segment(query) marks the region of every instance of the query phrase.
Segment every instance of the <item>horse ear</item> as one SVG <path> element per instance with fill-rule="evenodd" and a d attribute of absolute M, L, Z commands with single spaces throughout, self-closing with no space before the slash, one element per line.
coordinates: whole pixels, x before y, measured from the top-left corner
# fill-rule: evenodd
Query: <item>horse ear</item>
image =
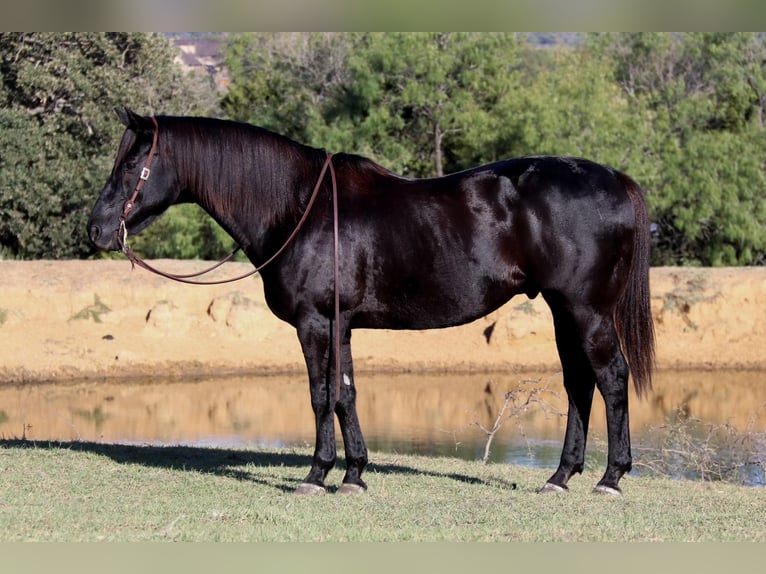
<path fill-rule="evenodd" d="M 137 132 L 140 131 L 153 131 L 153 124 L 149 117 L 145 117 L 135 113 L 130 108 L 126 107 L 123 109 L 115 108 L 115 111 L 121 123 L 127 128 Z"/>
<path fill-rule="evenodd" d="M 128 114 L 129 109 L 127 108 L 123 109 L 119 108 L 113 108 L 119 120 L 126 128 L 131 126 L 130 125 Z"/>

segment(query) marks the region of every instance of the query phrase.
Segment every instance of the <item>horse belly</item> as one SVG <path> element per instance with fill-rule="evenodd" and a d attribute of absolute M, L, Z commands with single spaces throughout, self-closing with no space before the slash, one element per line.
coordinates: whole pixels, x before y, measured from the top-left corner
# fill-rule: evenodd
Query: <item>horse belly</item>
<path fill-rule="evenodd" d="M 526 278 L 519 270 L 511 211 L 517 195 L 509 181 L 491 174 L 477 174 L 464 181 L 455 182 L 455 187 L 442 195 L 430 193 L 405 208 L 398 205 L 396 218 L 368 220 L 366 230 L 372 238 L 363 257 L 356 257 L 355 262 L 363 261 L 365 296 L 355 323 L 368 328 L 419 329 L 443 328 L 468 323 L 493 311 L 524 290 Z"/>
<path fill-rule="evenodd" d="M 402 329 L 422 330 L 451 327 L 471 322 L 495 310 L 522 291 L 520 278 L 505 274 L 490 274 L 473 272 L 470 264 L 450 273 L 436 271 L 430 273 L 426 266 L 415 267 L 408 273 L 400 273 L 397 279 L 391 278 L 375 286 L 359 312 L 355 314 L 354 326 L 367 328 Z"/>

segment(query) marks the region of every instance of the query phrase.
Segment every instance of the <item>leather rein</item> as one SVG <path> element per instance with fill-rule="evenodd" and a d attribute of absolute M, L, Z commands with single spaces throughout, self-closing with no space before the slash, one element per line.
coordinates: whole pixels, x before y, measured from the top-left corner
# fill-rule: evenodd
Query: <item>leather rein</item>
<path fill-rule="evenodd" d="M 328 152 L 320 173 L 305 210 L 293 231 L 278 250 L 265 261 L 247 273 L 228 279 L 201 281 L 193 279 L 213 271 L 234 257 L 241 247 L 237 246 L 231 253 L 212 266 L 199 272 L 188 274 L 175 274 L 160 270 L 152 266 L 135 254 L 129 246 L 126 219 L 134 207 L 140 192 L 151 173 L 151 165 L 157 150 L 159 129 L 156 117 L 150 116 L 155 127 L 151 147 L 133 193 L 123 206 L 118 234 L 118 242 L 124 255 L 130 260 L 133 267 L 137 266 L 158 275 L 178 282 L 195 285 L 218 285 L 242 280 L 259 272 L 277 258 L 291 243 L 305 223 L 317 197 L 326 173 L 329 167 L 332 185 L 333 215 L 334 298 L 335 346 L 336 402 L 340 395 L 341 365 L 339 282 L 339 239 L 337 181 L 332 159 L 333 154 Z"/>

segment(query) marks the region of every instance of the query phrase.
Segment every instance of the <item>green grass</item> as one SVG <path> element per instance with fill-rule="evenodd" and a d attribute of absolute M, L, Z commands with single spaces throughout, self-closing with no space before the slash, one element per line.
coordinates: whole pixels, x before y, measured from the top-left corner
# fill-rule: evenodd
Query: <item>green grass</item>
<path fill-rule="evenodd" d="M 619 498 L 592 495 L 590 491 L 600 476 L 595 470 L 573 478 L 566 495 L 537 495 L 550 471 L 445 458 L 430 458 L 373 453 L 366 477 L 370 491 L 360 497 L 332 494 L 342 477 L 342 469 L 334 469 L 328 480 L 330 493 L 317 497 L 300 497 L 291 493 L 308 471 L 310 450 L 235 450 L 182 447 L 123 446 L 87 443 L 34 443 L 30 441 L 0 440 L 0 541 L 491 541 L 766 541 L 766 498 L 762 489 L 722 483 L 679 481 L 663 478 L 626 477 L 622 483 L 625 495 Z"/>

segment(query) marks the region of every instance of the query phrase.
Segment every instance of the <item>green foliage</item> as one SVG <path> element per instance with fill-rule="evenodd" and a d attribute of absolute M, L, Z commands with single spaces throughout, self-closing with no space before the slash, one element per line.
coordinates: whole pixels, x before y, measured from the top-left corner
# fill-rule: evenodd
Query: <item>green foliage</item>
<path fill-rule="evenodd" d="M 111 308 L 102 302 L 98 294 L 94 294 L 94 303 L 85 307 L 71 317 L 70 320 L 92 320 L 97 323 L 102 323 L 101 315 L 111 312 Z"/>
<path fill-rule="evenodd" d="M 522 80 L 523 88 L 511 98 L 507 98 L 497 113 L 504 120 L 499 129 L 500 136 L 494 144 L 494 153 L 487 154 L 487 160 L 517 155 L 540 154 L 571 155 L 589 158 L 636 175 L 641 165 L 641 142 L 647 137 L 648 127 L 641 117 L 633 114 L 629 102 L 616 83 L 609 78 L 609 62 L 589 52 L 581 50 L 560 49 L 546 52 L 536 67 L 528 67 Z"/>
<path fill-rule="evenodd" d="M 228 49 L 228 63 L 232 73 L 231 89 L 221 105 L 231 117 L 263 125 L 311 145 L 361 153 L 406 176 L 432 176 L 512 156 L 535 154 L 565 154 L 587 157 L 628 172 L 645 187 L 654 223 L 653 264 L 733 265 L 766 263 L 766 202 L 764 116 L 766 101 L 766 49 L 760 35 L 743 33 L 685 33 L 591 34 L 581 46 L 541 49 L 524 45 L 516 35 L 441 33 L 252 34 L 233 37 Z"/>
<path fill-rule="evenodd" d="M 223 110 L 233 119 L 250 122 L 279 132 L 303 143 L 314 143 L 311 134 L 327 109 L 341 106 L 342 88 L 345 83 L 346 63 L 349 52 L 353 51 L 358 36 L 354 34 L 310 33 L 262 33 L 233 35 L 226 48 L 226 62 L 232 81 L 222 103 Z"/>
<path fill-rule="evenodd" d="M 697 132 L 674 144 L 675 153 L 666 153 L 661 159 L 662 173 L 651 190 L 650 201 L 658 227 L 658 253 L 655 257 L 662 263 L 687 263 L 709 265 L 730 265 L 763 263 L 766 250 L 766 182 L 763 171 L 764 152 L 766 145 L 763 130 L 738 132 Z"/>
<path fill-rule="evenodd" d="M 230 252 L 236 246 L 231 238 L 216 222 L 197 206 L 193 204 L 183 204 L 172 207 L 151 226 L 140 234 L 130 238 L 131 247 L 143 257 L 150 258 L 195 259 L 219 259 Z"/>
<path fill-rule="evenodd" d="M 142 112 L 216 114 L 217 103 L 228 117 L 264 126 L 308 145 L 363 154 L 399 173 L 416 177 L 438 175 L 509 157 L 533 154 L 569 154 L 590 158 L 630 173 L 645 189 L 653 222 L 653 264 L 734 265 L 766 263 L 766 199 L 765 160 L 766 49 L 762 35 L 751 33 L 624 33 L 588 34 L 582 43 L 530 45 L 522 34 L 452 33 L 259 33 L 230 35 L 225 51 L 231 86 L 219 103 L 207 82 L 185 78 L 173 62 L 174 50 L 165 37 L 153 34 L 103 33 L 1 33 L 0 42 L 0 258 L 84 257 L 93 253 L 83 229 L 92 204 L 107 175 L 121 129 L 111 109 L 126 104 Z M 229 249 L 228 237 L 198 208 L 176 207 L 132 242 L 136 250 L 149 257 L 216 258 Z"/>
<path fill-rule="evenodd" d="M 642 33 L 593 36 L 589 44 L 592 50 L 609 58 L 613 66 L 613 77 L 630 100 L 635 113 L 651 126 L 645 137 L 642 164 L 634 175 L 644 184 L 656 228 L 655 264 L 726 265 L 761 264 L 766 262 L 766 183 L 763 167 L 766 144 L 764 129 L 764 107 L 766 103 L 766 48 L 760 35 L 741 33 Z"/>
<path fill-rule="evenodd" d="M 369 33 L 365 34 L 254 34 L 235 36 L 229 45 L 227 62 L 232 76 L 231 89 L 221 104 L 230 117 L 269 127 L 305 143 L 321 147 L 350 150 L 370 157 L 401 173 L 416 176 L 438 175 L 470 165 L 474 151 L 491 134 L 492 110 L 503 98 L 510 96 L 516 83 L 520 42 L 514 35 L 463 33 Z"/>
<path fill-rule="evenodd" d="M 352 104 L 353 116 L 337 113 L 337 117 L 346 119 L 364 145 L 359 151 L 367 155 L 381 152 L 393 168 L 406 174 L 421 176 L 437 176 L 473 165 L 475 151 L 492 138 L 495 109 L 518 87 L 519 41 L 514 35 L 466 33 L 388 33 L 369 35 L 349 58 L 350 81 L 345 90 L 346 97 Z"/>
<path fill-rule="evenodd" d="M 19 258 L 49 258 L 82 257 L 92 253 L 85 230 L 88 213 L 108 174 L 122 128 L 115 119 L 113 108 L 127 105 L 144 112 L 187 113 L 206 110 L 213 101 L 199 85 L 184 77 L 174 62 L 174 51 L 166 38 L 157 34 L 135 33 L 1 33 L 0 38 L 0 203 L 0 247 L 4 256 Z"/>

